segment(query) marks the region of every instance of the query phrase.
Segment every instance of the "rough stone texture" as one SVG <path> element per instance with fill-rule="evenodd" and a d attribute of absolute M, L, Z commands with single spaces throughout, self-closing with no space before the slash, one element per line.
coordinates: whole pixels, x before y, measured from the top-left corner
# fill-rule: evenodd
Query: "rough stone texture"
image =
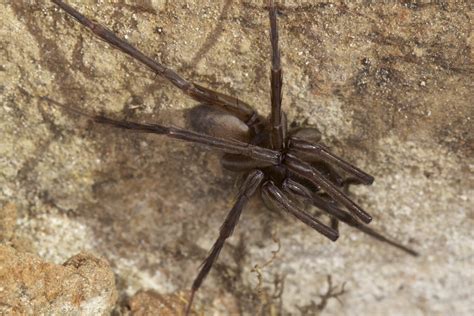
<path fill-rule="evenodd" d="M 198 295 L 196 309 L 218 314 L 227 311 L 251 315 L 258 311 L 298 315 L 308 310 L 326 315 L 469 315 L 474 313 L 473 172 L 473 59 L 472 10 L 467 1 L 435 2 L 392 1 L 375 5 L 360 1 L 330 2 L 286 0 L 280 18 L 284 76 L 283 104 L 292 126 L 311 125 L 321 129 L 324 143 L 377 178 L 373 186 L 353 188 L 353 197 L 375 217 L 371 225 L 418 250 L 422 255 L 416 259 L 342 226 L 340 239 L 333 244 L 301 224 L 266 210 L 258 200 L 250 202 L 236 231 Z M 150 135 L 139 135 L 94 125 L 40 101 L 42 95 L 89 112 L 103 112 L 114 117 L 179 125 L 184 125 L 184 112 L 195 104 L 173 86 L 90 34 L 48 1 L 2 1 L 1 7 L 0 130 L 0 207 L 15 207 L 18 213 L 17 234 L 21 245 L 58 264 L 83 248 L 101 254 L 111 261 L 122 297 L 134 295 L 138 291 L 151 289 L 164 296 L 188 289 L 236 193 L 235 175 L 221 170 L 218 154 L 194 145 Z M 269 114 L 269 51 L 267 15 L 260 1 L 120 1 L 96 3 L 70 0 L 82 12 L 102 22 L 157 59 L 200 84 L 241 97 L 262 113 Z M 332 298 L 321 312 L 316 307 L 327 288 L 327 274 L 337 286 L 347 282 L 339 301 Z M 260 268 L 262 284 L 252 268 L 267 262 L 279 245 L 280 249 L 272 263 Z M 8 230 L 2 237 L 12 238 Z"/>
<path fill-rule="evenodd" d="M 0 210 L 0 242 L 8 242 L 14 237 L 14 233 L 16 224 L 17 216 L 17 212 L 16 208 L 14 204 L 7 204 Z"/>
<path fill-rule="evenodd" d="M 183 295 L 175 294 L 164 295 L 148 290 L 150 291 L 138 291 L 128 302 L 127 307 L 130 314 L 137 316 L 156 315 L 171 316 L 178 315 L 183 310 L 183 305 L 186 301 Z"/>
<path fill-rule="evenodd" d="M 5 315 L 109 315 L 115 305 L 117 295 L 113 273 L 105 260 L 97 258 L 90 254 L 82 253 L 71 258 L 62 265 L 48 263 L 31 254 L 20 252 L 9 246 L 0 245 L 0 314 Z"/>

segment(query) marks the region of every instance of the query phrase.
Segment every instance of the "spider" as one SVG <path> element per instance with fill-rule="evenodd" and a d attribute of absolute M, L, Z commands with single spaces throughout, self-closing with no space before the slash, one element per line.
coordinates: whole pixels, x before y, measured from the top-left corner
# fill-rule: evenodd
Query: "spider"
<path fill-rule="evenodd" d="M 371 185 L 375 178 L 332 153 L 324 146 L 318 143 L 320 136 L 316 129 L 309 128 L 287 129 L 286 115 L 282 110 L 282 69 L 278 42 L 277 9 L 273 0 L 269 0 L 268 9 L 270 24 L 270 38 L 272 54 L 271 63 L 271 115 L 266 118 L 257 113 L 250 105 L 235 97 L 214 91 L 185 79 L 172 70 L 155 61 L 102 25 L 89 19 L 61 0 L 51 0 L 59 7 L 89 29 L 97 36 L 148 67 L 157 74 L 165 78 L 187 95 L 200 103 L 189 112 L 191 126 L 195 131 L 169 126 L 112 119 L 102 115 L 92 115 L 66 106 L 47 97 L 48 102 L 89 118 L 94 122 L 118 128 L 147 133 L 158 134 L 177 139 L 205 145 L 223 152 L 222 161 L 223 168 L 245 175 L 234 204 L 220 228 L 219 235 L 207 257 L 203 262 L 191 288 L 186 314 L 190 313 L 194 296 L 211 269 L 226 241 L 233 233 L 245 205 L 250 198 L 259 192 L 267 208 L 282 209 L 332 241 L 339 239 L 338 223 L 343 222 L 381 241 L 389 244 L 415 256 L 415 251 L 390 239 L 364 225 L 371 221 L 372 217 L 347 196 L 347 187 L 351 184 Z M 301 201 L 311 204 L 329 216 L 331 224 L 326 224 L 317 217 L 301 207 Z"/>

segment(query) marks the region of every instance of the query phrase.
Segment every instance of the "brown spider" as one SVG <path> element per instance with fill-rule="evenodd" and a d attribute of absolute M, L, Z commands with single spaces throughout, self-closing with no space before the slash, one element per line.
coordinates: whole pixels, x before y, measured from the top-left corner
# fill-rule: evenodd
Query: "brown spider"
<path fill-rule="evenodd" d="M 59 0 L 52 1 L 99 37 L 150 68 L 157 74 L 167 79 L 186 94 L 201 103 L 190 111 L 190 123 L 196 132 L 175 127 L 116 120 L 100 115 L 90 115 L 68 107 L 48 98 L 43 98 L 54 104 L 88 117 L 98 123 L 110 125 L 114 127 L 148 133 L 159 134 L 182 140 L 205 145 L 223 151 L 222 164 L 225 169 L 244 173 L 245 177 L 235 203 L 222 224 L 219 235 L 208 256 L 204 261 L 197 276 L 192 284 L 191 293 L 186 312 L 189 313 L 194 296 L 216 260 L 227 238 L 231 236 L 246 203 L 258 190 L 268 207 L 283 209 L 334 242 L 338 237 L 338 222 L 341 221 L 379 240 L 390 244 L 412 255 L 418 254 L 414 251 L 387 238 L 365 225 L 373 218 L 348 197 L 345 192 L 349 184 L 373 184 L 374 178 L 356 167 L 333 154 L 325 146 L 313 143 L 321 138 L 315 129 L 307 128 L 294 129 L 287 131 L 286 117 L 281 108 L 282 71 L 278 43 L 277 12 L 274 2 L 269 0 L 269 12 L 272 53 L 271 80 L 271 116 L 267 119 L 258 114 L 251 106 L 237 98 L 216 92 L 186 80 L 172 70 L 153 60 L 105 27 L 87 18 L 70 6 Z M 301 208 L 297 202 L 303 200 L 327 213 L 331 220 L 329 227 L 313 215 Z M 350 176 L 343 178 L 340 174 L 341 170 Z"/>

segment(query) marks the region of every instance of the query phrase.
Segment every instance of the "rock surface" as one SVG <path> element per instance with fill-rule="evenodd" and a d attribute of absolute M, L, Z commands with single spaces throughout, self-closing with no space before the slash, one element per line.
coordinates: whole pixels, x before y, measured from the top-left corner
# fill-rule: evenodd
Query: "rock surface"
<path fill-rule="evenodd" d="M 319 313 L 326 315 L 472 315 L 474 284 L 473 202 L 474 190 L 473 96 L 472 11 L 467 2 L 425 2 L 401 1 L 372 5 L 367 2 L 329 2 L 286 0 L 279 17 L 284 71 L 283 107 L 292 126 L 318 126 L 326 146 L 377 177 L 372 187 L 352 187 L 353 198 L 374 216 L 371 226 L 418 250 L 422 256 L 413 258 L 342 225 L 340 239 L 334 244 L 300 223 L 266 210 L 259 200 L 250 202 L 237 229 L 197 297 L 196 309 L 222 315 L 225 311 L 249 315 L 258 312 L 290 314 Z M 184 126 L 184 113 L 196 104 L 176 88 L 89 33 L 50 2 L 5 1 L 0 4 L 1 25 L 0 106 L 0 206 L 6 219 L 17 215 L 16 230 L 2 220 L 0 238 L 18 250 L 2 246 L 4 257 L 0 270 L 11 275 L 22 258 L 37 279 L 46 280 L 48 270 L 71 279 L 60 287 L 35 287 L 35 296 L 46 301 L 51 295 L 95 304 L 93 298 L 107 292 L 107 304 L 113 301 L 114 284 L 110 279 L 92 290 L 77 287 L 84 278 L 73 265 L 57 266 L 83 249 L 102 255 L 112 264 L 121 298 L 132 297 L 139 290 L 153 290 L 163 297 L 187 290 L 215 237 L 236 192 L 236 175 L 221 170 L 218 154 L 198 146 L 154 136 L 129 133 L 91 124 L 86 119 L 66 113 L 40 99 L 42 95 L 90 113 L 106 113 L 112 117 Z M 154 58 L 200 84 L 242 98 L 264 114 L 269 114 L 269 57 L 268 18 L 261 1 L 213 1 L 207 0 L 89 2 L 70 0 L 71 5 L 114 30 Z M 330 299 L 321 311 L 318 307 L 327 289 L 327 274 L 338 287 L 345 283 L 345 292 L 337 299 Z M 91 259 L 86 267 L 107 271 L 103 264 Z M 3 287 L 3 295 L 16 298 L 19 292 Z M 32 299 L 25 307 L 41 307 Z M 117 308 L 126 308 L 127 299 L 122 299 Z M 275 258 L 265 266 L 277 248 Z M 23 252 L 35 252 L 41 259 Z"/>
<path fill-rule="evenodd" d="M 113 273 L 105 260 L 97 258 L 90 254 L 82 253 L 71 258 L 62 265 L 48 263 L 31 254 L 20 252 L 9 246 L 0 245 L 0 314 L 5 315 L 109 315 L 115 306 L 117 295 Z"/>
<path fill-rule="evenodd" d="M 176 294 L 161 295 L 158 293 L 151 291 L 139 291 L 129 300 L 127 306 L 129 309 L 130 314 L 137 316 L 158 315 L 167 315 L 171 316 L 178 315 L 183 311 L 183 306 L 186 301 L 184 296 Z"/>

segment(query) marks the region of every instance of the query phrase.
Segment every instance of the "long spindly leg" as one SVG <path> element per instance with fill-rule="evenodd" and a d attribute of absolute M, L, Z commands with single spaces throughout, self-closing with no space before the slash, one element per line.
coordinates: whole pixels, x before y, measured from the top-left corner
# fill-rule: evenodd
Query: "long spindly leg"
<path fill-rule="evenodd" d="M 263 172 L 259 170 L 254 170 L 248 174 L 243 184 L 233 207 L 228 214 L 220 229 L 219 237 L 214 244 L 209 255 L 204 261 L 199 272 L 192 285 L 190 298 L 186 310 L 186 315 L 189 314 L 194 297 L 195 294 L 208 274 L 214 263 L 218 257 L 221 250 L 227 238 L 231 236 L 235 227 L 237 224 L 244 206 L 249 199 L 255 192 L 258 189 L 264 178 Z"/>
<path fill-rule="evenodd" d="M 324 146 L 317 144 L 312 144 L 303 140 L 296 138 L 291 138 L 289 143 L 292 151 L 301 152 L 307 155 L 313 156 L 315 158 L 319 159 L 328 163 L 336 165 L 353 176 L 363 184 L 369 185 L 373 183 L 374 177 L 366 173 L 360 169 L 346 161 L 333 154 L 327 150 Z"/>
<path fill-rule="evenodd" d="M 225 110 L 235 115 L 245 122 L 250 124 L 258 118 L 256 112 L 247 104 L 237 98 L 214 91 L 188 81 L 183 78 L 172 70 L 155 61 L 133 46 L 126 41 L 120 38 L 110 30 L 104 26 L 89 19 L 67 4 L 60 0 L 51 0 L 53 2 L 83 25 L 91 30 L 96 35 L 108 43 L 114 46 L 138 61 L 152 69 L 156 73 L 164 77 L 186 94 L 200 102 L 209 104 Z"/>
<path fill-rule="evenodd" d="M 118 128 L 131 130 L 140 132 L 164 135 L 173 138 L 205 145 L 221 150 L 226 153 L 239 154 L 249 157 L 262 162 L 261 166 L 276 165 L 281 162 L 281 153 L 273 150 L 234 140 L 230 140 L 211 136 L 190 131 L 176 127 L 160 125 L 161 124 L 140 123 L 129 121 L 118 120 L 99 115 L 91 115 L 65 105 L 47 97 L 41 98 L 49 103 L 60 107 L 70 112 L 87 117 L 97 123 L 109 125 Z"/>
<path fill-rule="evenodd" d="M 271 127 L 271 140 L 273 149 L 277 150 L 281 150 L 284 146 L 286 123 L 281 110 L 282 90 L 282 73 L 280 53 L 278 43 L 279 36 L 278 35 L 277 14 L 275 5 L 273 0 L 269 0 L 270 35 L 272 50 L 271 86 L 271 115 L 270 119 Z"/>
<path fill-rule="evenodd" d="M 271 201 L 274 205 L 284 209 L 289 213 L 294 216 L 305 224 L 309 226 L 334 242 L 339 237 L 338 232 L 331 228 L 325 225 L 320 221 L 312 215 L 305 211 L 300 209 L 271 181 L 267 181 L 262 188 L 262 193 L 267 201 Z"/>
<path fill-rule="evenodd" d="M 328 200 L 317 194 L 313 193 L 305 187 L 292 179 L 286 179 L 283 184 L 283 190 L 286 192 L 298 195 L 307 200 L 311 201 L 314 206 L 324 211 L 331 216 L 331 227 L 336 230 L 338 221 L 341 221 L 378 240 L 386 243 L 414 256 L 418 256 L 417 252 L 385 236 L 373 229 L 361 223 L 349 213 L 337 207 L 336 203 Z"/>
<path fill-rule="evenodd" d="M 331 198 L 345 206 L 348 210 L 352 212 L 364 222 L 369 223 L 372 219 L 372 217 L 333 184 L 323 176 L 317 170 L 307 163 L 299 159 L 292 154 L 288 153 L 285 157 L 284 161 L 290 172 L 306 179 L 316 187 L 319 187 L 327 193 Z"/>
<path fill-rule="evenodd" d="M 355 219 L 352 215 L 345 211 L 338 208 L 335 204 L 328 201 L 323 198 L 313 194 L 313 204 L 317 207 L 321 209 L 325 210 L 332 215 L 332 218 L 336 218 L 341 221 L 378 240 L 384 242 L 401 250 L 409 254 L 414 256 L 418 256 L 417 252 L 393 240 L 392 240 L 373 229 L 361 223 Z"/>

